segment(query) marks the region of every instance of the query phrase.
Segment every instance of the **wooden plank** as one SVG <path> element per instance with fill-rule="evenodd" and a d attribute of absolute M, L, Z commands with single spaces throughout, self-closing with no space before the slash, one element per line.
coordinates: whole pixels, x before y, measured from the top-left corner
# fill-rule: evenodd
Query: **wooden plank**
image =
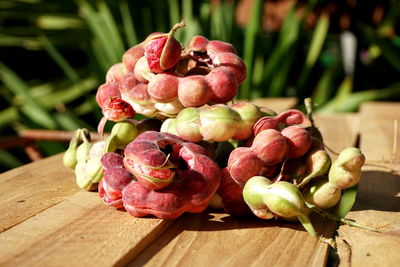
<path fill-rule="evenodd" d="M 58 203 L 79 190 L 75 184 L 74 176 L 73 172 L 62 165 L 62 153 L 40 161 L 17 168 L 1 174 L 0 183 L 0 218 L 0 233 L 7 229 Z"/>
<path fill-rule="evenodd" d="M 374 102 L 370 103 L 366 103 L 362 105 L 361 110 L 363 125 L 362 130 L 363 134 L 359 144 L 363 148 L 363 152 L 368 156 L 368 161 L 377 161 L 381 162 L 400 161 L 400 107 L 399 103 L 391 102 Z"/>
<path fill-rule="evenodd" d="M 244 219 L 235 218 L 223 213 L 203 213 L 199 214 L 188 214 L 182 217 L 160 238 L 134 260 L 129 266 L 223 266 L 323 266 L 325 261 L 320 259 L 325 257 L 325 251 L 317 239 L 311 237 L 296 223 L 291 223 L 274 220 L 261 220 L 252 218 Z"/>
<path fill-rule="evenodd" d="M 400 164 L 398 156 L 393 158 L 393 140 L 399 140 L 399 133 L 395 134 L 393 123 L 394 118 L 399 118 L 400 108 L 399 103 L 365 103 L 361 109 L 361 149 L 365 153 L 367 160 L 366 166 L 363 170 L 362 178 L 359 185 L 356 203 L 348 217 L 358 222 L 378 229 L 382 233 L 377 233 L 343 225 L 339 228 L 337 240 L 341 266 L 397 266 L 400 261 Z M 394 159 L 392 163 L 388 163 L 389 159 Z"/>
<path fill-rule="evenodd" d="M 280 112 L 294 107 L 297 103 L 297 99 L 295 98 L 260 98 L 252 100 L 250 102 L 255 104 L 261 107 L 266 107 L 271 109 L 275 111 L 276 112 Z M 237 102 L 241 100 L 236 101 Z"/>
<path fill-rule="evenodd" d="M 130 217 L 126 212 L 121 212 L 105 206 L 97 195 L 98 193 L 81 191 L 50 208 L 0 234 L 0 266 L 56 266 L 66 263 L 70 266 L 102 266 L 123 265 L 137 254 L 158 236 L 172 221 L 157 219 L 142 219 Z"/>
<path fill-rule="evenodd" d="M 325 266 L 328 255 L 328 245 L 319 242 L 305 231 L 300 224 L 278 221 L 263 220 L 256 218 L 242 219 L 234 218 L 226 214 L 209 212 L 207 213 L 186 215 L 179 219 L 168 231 L 152 244 L 130 263 L 130 266 L 179 266 L 183 265 L 206 266 L 240 266 L 244 265 L 259 266 L 269 265 L 274 266 Z M 345 118 L 345 122 L 341 121 L 341 116 L 320 116 L 316 120 L 322 133 L 332 131 L 332 125 L 341 125 L 341 130 L 336 133 L 332 139 L 326 138 L 332 148 L 339 150 L 345 145 L 354 145 L 357 131 L 353 128 L 358 124 L 358 117 L 352 114 Z M 318 231 L 326 236 L 332 236 L 336 223 L 314 216 L 313 220 Z"/>
<path fill-rule="evenodd" d="M 336 155 L 330 151 L 328 149 L 332 149 L 334 152 L 338 153 L 342 150 L 348 147 L 356 145 L 360 128 L 360 119 L 357 113 L 342 113 L 338 114 L 318 114 L 314 115 L 315 126 L 319 129 L 324 139 L 325 144 L 329 153 L 332 158 L 336 158 Z"/>

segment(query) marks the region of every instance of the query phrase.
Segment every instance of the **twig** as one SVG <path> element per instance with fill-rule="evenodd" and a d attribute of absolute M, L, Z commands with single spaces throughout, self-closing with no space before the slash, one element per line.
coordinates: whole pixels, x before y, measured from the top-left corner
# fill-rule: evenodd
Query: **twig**
<path fill-rule="evenodd" d="M 25 146 L 25 152 L 31 160 L 32 161 L 37 161 L 43 159 L 43 155 L 42 154 L 38 148 L 35 143 L 31 142 L 31 143 Z"/>
<path fill-rule="evenodd" d="M 394 120 L 394 126 L 393 124 L 394 129 L 393 142 L 392 152 L 392 156 L 391 163 L 394 163 L 396 160 L 398 146 L 397 145 L 398 126 L 398 119 Z"/>
<path fill-rule="evenodd" d="M 363 225 L 362 225 L 358 223 L 353 220 L 348 219 L 339 217 L 329 213 L 323 210 L 318 208 L 314 205 L 311 204 L 307 202 L 305 202 L 306 206 L 321 216 L 333 220 L 346 224 L 350 226 L 357 227 L 362 229 L 369 230 L 375 232 L 381 232 L 377 230 L 377 229 Z"/>
<path fill-rule="evenodd" d="M 50 130 L 26 129 L 28 130 L 26 130 L 20 131 L 19 136 L 23 138 L 32 140 L 51 141 L 69 142 L 75 134 L 75 131 Z M 91 139 L 92 141 L 96 141 L 100 140 L 100 136 L 98 133 L 94 132 L 90 132 Z"/>

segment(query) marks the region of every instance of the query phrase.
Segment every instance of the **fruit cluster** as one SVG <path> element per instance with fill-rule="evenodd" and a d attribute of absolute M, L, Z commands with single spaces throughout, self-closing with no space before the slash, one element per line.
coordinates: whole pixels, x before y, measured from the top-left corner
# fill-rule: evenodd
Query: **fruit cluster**
<path fill-rule="evenodd" d="M 343 190 L 357 184 L 361 176 L 361 168 L 365 160 L 360 150 L 352 147 L 342 151 L 333 163 L 324 146 L 321 135 L 313 123 L 310 111 L 307 115 L 298 110 L 290 109 L 278 114 L 269 109 L 245 102 L 227 105 L 235 96 L 239 85 L 246 77 L 246 67 L 231 44 L 219 41 L 210 41 L 201 36 L 195 36 L 184 49 L 173 36 L 175 31 L 184 25 L 177 23 L 169 33 L 152 33 L 141 43 L 126 51 L 121 62 L 111 67 L 106 76 L 106 83 L 98 88 L 96 99 L 105 116 L 99 124 L 100 134 L 107 119 L 117 122 L 106 139 L 93 145 L 84 130 L 78 130 L 64 158 L 65 165 L 75 170 L 78 187 L 89 190 L 98 185 L 99 193 L 105 204 L 118 208 L 124 208 L 132 215 L 138 217 L 150 215 L 167 219 L 175 218 L 186 212 L 201 212 L 211 203 L 219 203 L 231 215 L 244 215 L 252 213 L 261 218 L 298 218 L 309 233 L 317 235 L 307 215 L 310 209 L 326 209 L 338 204 Z M 129 119 L 137 113 L 154 118 L 138 122 Z"/>
<path fill-rule="evenodd" d="M 193 37 L 184 49 L 174 37 L 175 31 L 184 26 L 183 23 L 177 23 L 169 33 L 154 33 L 150 35 L 141 43 L 129 49 L 124 54 L 121 62 L 116 64 L 109 69 L 106 76 L 106 82 L 98 88 L 96 98 L 98 105 L 102 108 L 104 116 L 111 120 L 117 121 L 122 120 L 131 114 L 129 107 L 137 113 L 150 117 L 175 117 L 177 113 L 185 107 L 199 107 L 209 103 L 225 103 L 235 98 L 239 85 L 246 79 L 246 67 L 241 58 L 237 56 L 235 48 L 231 44 L 220 41 L 210 41 L 204 37 L 200 36 Z M 112 110 L 117 110 L 114 114 L 120 113 L 121 117 L 115 116 L 109 116 Z M 125 102 L 125 105 L 112 105 L 116 98 L 119 103 Z M 121 109 L 125 108 L 126 112 L 121 113 Z"/>

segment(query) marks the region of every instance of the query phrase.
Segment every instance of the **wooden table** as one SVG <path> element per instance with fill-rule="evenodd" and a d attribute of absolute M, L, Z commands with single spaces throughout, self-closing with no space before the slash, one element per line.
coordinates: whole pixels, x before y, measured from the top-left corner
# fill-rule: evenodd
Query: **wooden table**
<path fill-rule="evenodd" d="M 299 224 L 275 220 L 269 221 L 255 218 L 241 219 L 231 217 L 222 212 L 209 210 L 199 214 L 187 214 L 175 220 L 170 221 L 152 218 L 133 218 L 125 212 L 115 210 L 104 205 L 96 193 L 80 191 L 75 185 L 73 173 L 61 165 L 62 155 L 58 155 L 0 174 L 0 266 L 108 266 L 113 265 L 148 266 L 326 266 L 330 248 L 307 234 Z M 400 261 L 400 135 L 397 124 L 400 119 L 400 103 L 365 103 L 359 113 L 315 116 L 316 122 L 323 134 L 327 146 L 336 151 L 358 144 L 366 155 L 367 161 L 359 187 L 356 204 L 348 216 L 360 223 L 378 228 L 380 233 L 340 225 L 336 235 L 341 266 L 397 266 Z M 337 225 L 333 222 L 313 216 L 317 230 L 327 236 L 333 236 Z M 266 101 L 269 107 L 281 110 L 290 106 L 290 102 L 286 101 Z"/>

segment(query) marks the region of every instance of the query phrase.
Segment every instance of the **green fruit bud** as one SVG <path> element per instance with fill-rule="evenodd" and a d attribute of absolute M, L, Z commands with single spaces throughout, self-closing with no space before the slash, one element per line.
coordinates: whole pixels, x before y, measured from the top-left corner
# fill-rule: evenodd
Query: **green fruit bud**
<path fill-rule="evenodd" d="M 103 175 L 102 169 L 102 165 L 100 159 L 101 158 L 90 158 L 86 164 L 86 174 L 90 179 L 92 183 L 98 183 L 102 177 Z"/>
<path fill-rule="evenodd" d="M 111 136 L 115 139 L 118 146 L 124 146 L 135 139 L 138 134 L 138 131 L 136 125 L 128 121 L 121 121 L 123 122 L 119 122 L 114 125 L 111 131 Z"/>
<path fill-rule="evenodd" d="M 266 191 L 267 191 L 264 197 L 264 201 L 270 210 L 275 214 L 282 217 L 289 217 L 301 215 L 304 204 L 303 196 L 296 186 L 288 182 L 281 181 L 270 185 Z"/>
<path fill-rule="evenodd" d="M 176 119 L 175 123 L 175 127 L 176 131 L 181 138 L 187 141 L 194 142 L 198 142 L 202 140 L 203 138 L 201 134 L 200 133 L 200 113 L 198 109 L 194 108 L 186 108 L 182 110 L 181 110 L 177 116 Z"/>
<path fill-rule="evenodd" d="M 340 152 L 339 156 L 333 163 L 329 172 L 329 181 L 337 187 L 343 189 L 345 189 L 355 185 L 358 183 L 361 177 L 361 168 L 365 161 L 365 157 L 359 149 L 353 147 L 349 147 Z"/>
<path fill-rule="evenodd" d="M 81 138 L 80 138 L 82 131 L 83 130 L 79 129 L 75 131 L 75 134 L 70 141 L 68 149 L 65 152 L 63 158 L 63 162 L 64 166 L 65 166 L 73 170 L 74 170 L 77 163 L 77 149 L 81 141 Z"/>
<path fill-rule="evenodd" d="M 240 126 L 240 130 L 232 137 L 235 139 L 241 140 L 248 139 L 253 133 L 253 126 L 260 117 L 261 119 L 261 111 L 259 107 L 253 104 L 245 102 L 241 102 L 236 104 L 232 106 L 232 109 L 236 111 L 239 115 L 241 118 Z"/>
<path fill-rule="evenodd" d="M 77 152 L 76 148 L 72 147 L 69 147 L 65 152 L 63 158 L 63 162 L 64 166 L 72 170 L 74 170 L 75 167 L 78 161 L 77 160 L 76 156 Z"/>
<path fill-rule="evenodd" d="M 168 118 L 162 123 L 161 127 L 160 132 L 164 132 L 173 134 L 177 135 L 176 128 L 176 119 L 174 118 Z"/>
<path fill-rule="evenodd" d="M 83 143 L 78 146 L 76 154 L 76 158 L 78 162 L 86 162 L 89 158 L 90 148 L 91 150 L 92 145 L 90 142 L 86 141 L 83 142 Z"/>
<path fill-rule="evenodd" d="M 340 201 L 341 195 L 342 190 L 329 182 L 327 178 L 322 178 L 313 182 L 304 194 L 305 201 L 316 206 L 321 209 L 326 209 L 330 208 L 334 206 Z"/>
<path fill-rule="evenodd" d="M 331 160 L 328 154 L 325 150 L 321 149 L 317 149 L 311 151 L 307 153 L 306 158 L 306 172 L 307 174 L 302 180 L 298 186 L 300 188 L 304 187 L 311 180 L 316 177 L 321 176 L 328 172 L 331 165 Z"/>
<path fill-rule="evenodd" d="M 264 197 L 267 192 L 268 187 L 273 183 L 268 179 L 262 176 L 254 176 L 247 181 L 243 189 L 243 198 L 246 203 L 255 215 L 260 218 L 266 219 L 270 219 L 276 217 L 271 212 L 264 201 Z"/>
<path fill-rule="evenodd" d="M 235 111 L 231 108 L 224 105 L 216 105 L 200 110 L 200 132 L 204 139 L 210 141 L 221 142 L 229 139 L 233 137 L 240 127 L 241 119 L 240 115 Z"/>
<path fill-rule="evenodd" d="M 80 161 L 79 160 L 75 168 L 76 182 L 79 188 L 84 189 L 91 183 L 91 179 L 86 174 L 86 162 Z"/>
<path fill-rule="evenodd" d="M 310 220 L 305 212 L 304 200 L 301 193 L 297 187 L 291 183 L 282 181 L 280 182 L 273 183 L 267 178 L 260 176 L 254 176 L 247 181 L 243 190 L 243 197 L 246 203 L 257 217 L 268 219 L 278 216 L 285 218 L 293 219 L 293 217 L 297 217 L 310 235 L 317 236 L 317 234 Z"/>

